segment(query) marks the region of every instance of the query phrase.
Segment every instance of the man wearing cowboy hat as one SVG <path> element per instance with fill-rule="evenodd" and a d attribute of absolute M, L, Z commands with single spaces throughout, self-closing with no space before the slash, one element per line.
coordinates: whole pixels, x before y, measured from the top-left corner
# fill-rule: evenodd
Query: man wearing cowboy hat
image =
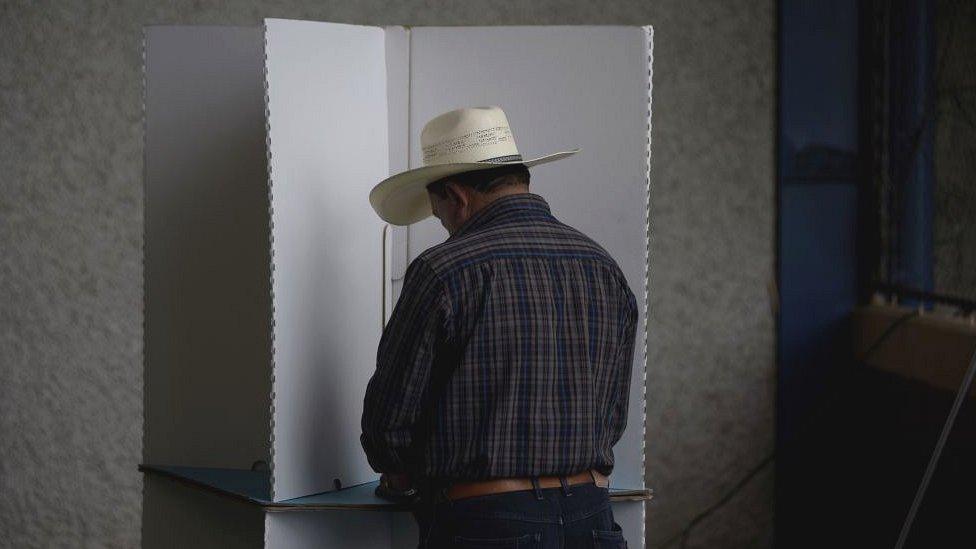
<path fill-rule="evenodd" d="M 554 217 L 545 198 L 528 190 L 529 167 L 573 155 L 578 149 L 523 161 L 505 114 L 498 106 L 455 109 L 428 121 L 421 134 L 424 166 L 389 177 L 373 188 L 369 199 L 378 216 L 390 223 L 403 226 L 435 214 L 449 233 L 447 240 L 424 251 L 408 266 L 399 300 L 383 332 L 377 354 L 377 366 L 365 393 L 361 441 L 372 468 L 384 474 L 378 494 L 407 493 L 407 481 L 420 492 L 413 512 L 420 530 L 420 546 L 591 547 L 598 542 L 617 547 L 626 546 L 608 503 L 607 478 L 614 465 L 612 448 L 624 432 L 638 312 L 636 300 L 619 266 L 599 244 Z"/>

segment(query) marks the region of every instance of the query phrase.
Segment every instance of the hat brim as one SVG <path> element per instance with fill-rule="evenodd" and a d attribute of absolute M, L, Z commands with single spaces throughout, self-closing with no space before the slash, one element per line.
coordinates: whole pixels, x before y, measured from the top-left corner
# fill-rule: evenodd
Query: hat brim
<path fill-rule="evenodd" d="M 579 152 L 581 148 L 559 152 L 529 160 L 500 162 L 449 163 L 421 167 L 401 172 L 385 179 L 374 186 L 369 195 L 370 204 L 382 220 L 395 225 L 408 225 L 429 217 L 432 213 L 426 187 L 429 183 L 448 176 L 467 172 L 494 168 L 506 165 L 522 164 L 529 167 L 565 158 Z"/>

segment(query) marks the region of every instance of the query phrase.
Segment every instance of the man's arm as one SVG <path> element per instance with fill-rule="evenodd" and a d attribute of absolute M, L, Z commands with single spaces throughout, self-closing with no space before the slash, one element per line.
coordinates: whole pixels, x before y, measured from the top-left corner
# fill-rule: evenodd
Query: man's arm
<path fill-rule="evenodd" d="M 446 290 L 437 276 L 422 258 L 416 258 L 407 268 L 400 297 L 383 332 L 378 348 L 376 369 L 367 387 L 364 400 L 361 442 L 371 467 L 380 473 L 408 473 L 409 467 L 406 452 L 411 443 L 411 432 L 417 420 L 424 397 L 430 383 L 430 375 L 438 342 L 445 337 L 449 311 Z"/>
<path fill-rule="evenodd" d="M 617 397 L 610 416 L 611 440 L 612 445 L 616 444 L 622 436 L 627 423 L 627 419 L 631 376 L 632 371 L 638 318 L 639 312 L 635 296 L 629 287 L 625 286 L 627 298 L 626 316 L 622 338 L 615 365 L 615 390 Z"/>

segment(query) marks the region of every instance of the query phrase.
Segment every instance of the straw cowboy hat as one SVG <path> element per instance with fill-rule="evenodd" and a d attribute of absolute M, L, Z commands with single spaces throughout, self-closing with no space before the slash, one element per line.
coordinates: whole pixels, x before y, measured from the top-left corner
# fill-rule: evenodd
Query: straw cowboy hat
<path fill-rule="evenodd" d="M 497 105 L 484 107 L 462 108 L 443 113 L 427 122 L 420 135 L 424 166 L 396 174 L 381 181 L 370 191 L 369 200 L 374 210 L 384 221 L 396 225 L 408 225 L 432 215 L 426 185 L 444 177 L 465 172 L 495 168 L 503 165 L 522 164 L 528 167 L 564 158 L 579 152 L 580 148 L 551 154 L 525 161 L 518 150 L 505 113 Z"/>

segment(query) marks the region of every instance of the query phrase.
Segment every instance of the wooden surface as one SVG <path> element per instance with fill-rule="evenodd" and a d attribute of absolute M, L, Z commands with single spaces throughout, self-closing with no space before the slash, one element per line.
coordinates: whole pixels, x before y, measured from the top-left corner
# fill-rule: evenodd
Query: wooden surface
<path fill-rule="evenodd" d="M 936 312 L 926 312 L 907 317 L 914 312 L 911 308 L 887 305 L 873 305 L 856 308 L 852 314 L 853 346 L 856 357 L 863 357 L 867 352 L 866 362 L 868 366 L 909 379 L 919 381 L 938 389 L 955 392 L 959 386 L 976 346 L 976 324 L 967 319 Z M 904 318 L 898 326 L 892 325 Z"/>

